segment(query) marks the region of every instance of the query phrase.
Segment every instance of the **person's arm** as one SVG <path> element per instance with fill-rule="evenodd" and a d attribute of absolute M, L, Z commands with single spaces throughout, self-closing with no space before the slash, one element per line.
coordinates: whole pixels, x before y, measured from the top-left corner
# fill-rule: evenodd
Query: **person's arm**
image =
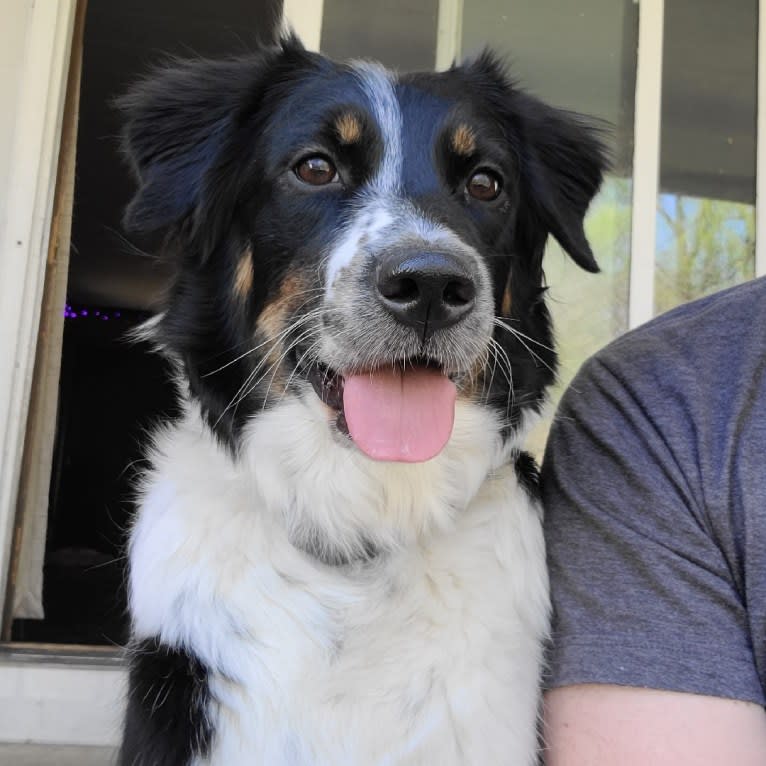
<path fill-rule="evenodd" d="M 546 538 L 554 615 L 546 685 L 545 734 L 548 766 L 743 766 L 766 764 L 766 700 L 755 657 L 764 641 L 761 598 L 748 603 L 742 572 L 749 570 L 752 584 L 760 582 L 765 567 L 753 545 L 746 549 L 743 529 L 754 523 L 738 502 L 741 491 L 757 492 L 759 485 L 730 484 L 729 474 L 718 469 L 735 459 L 718 457 L 721 445 L 733 444 L 727 428 L 741 421 L 714 398 L 720 387 L 713 376 L 700 379 L 698 364 L 682 370 L 671 351 L 683 346 L 683 338 L 660 338 L 660 346 L 646 333 L 633 336 L 587 363 L 565 396 L 550 437 L 542 472 Z"/>
<path fill-rule="evenodd" d="M 761 766 L 766 762 L 766 711 L 758 704 L 702 695 L 601 684 L 584 684 L 555 689 L 546 693 L 544 723 L 545 765 L 552 766 Z"/>

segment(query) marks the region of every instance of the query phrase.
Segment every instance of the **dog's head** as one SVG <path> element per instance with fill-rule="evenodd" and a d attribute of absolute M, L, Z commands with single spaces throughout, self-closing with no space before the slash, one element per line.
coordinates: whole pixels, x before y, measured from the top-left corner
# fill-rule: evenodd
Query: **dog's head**
<path fill-rule="evenodd" d="M 164 231 L 165 249 L 178 264 L 165 309 L 154 326 L 155 338 L 178 362 L 212 429 L 235 450 L 244 423 L 287 399 L 321 400 L 328 429 L 372 458 L 420 462 L 438 453 L 450 438 L 456 398 L 493 409 L 504 436 L 517 427 L 525 410 L 538 408 L 556 367 L 551 331 L 543 297 L 542 255 L 550 234 L 583 269 L 598 270 L 582 228 L 585 212 L 602 179 L 606 155 L 592 128 L 577 116 L 552 109 L 511 84 L 491 54 L 444 73 L 397 76 L 371 62 L 339 64 L 305 50 L 294 38 L 258 55 L 234 60 L 176 62 L 139 83 L 120 103 L 128 119 L 123 143 L 138 180 L 138 189 L 125 218 L 134 231 Z"/>

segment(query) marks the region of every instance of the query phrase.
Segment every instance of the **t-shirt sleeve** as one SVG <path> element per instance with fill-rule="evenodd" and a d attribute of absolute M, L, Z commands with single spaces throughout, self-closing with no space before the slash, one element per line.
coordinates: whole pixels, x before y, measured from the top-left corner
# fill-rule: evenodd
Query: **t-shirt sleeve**
<path fill-rule="evenodd" d="M 717 543 L 706 512 L 699 457 L 701 436 L 684 403 L 682 386 L 668 384 L 673 369 L 640 361 L 657 357 L 629 345 L 618 352 L 597 355 L 586 364 L 564 396 L 551 431 L 542 470 L 545 527 L 554 615 L 547 682 L 548 688 L 583 683 L 605 683 L 689 692 L 765 703 L 756 669 L 743 599 L 736 586 L 726 555 Z"/>

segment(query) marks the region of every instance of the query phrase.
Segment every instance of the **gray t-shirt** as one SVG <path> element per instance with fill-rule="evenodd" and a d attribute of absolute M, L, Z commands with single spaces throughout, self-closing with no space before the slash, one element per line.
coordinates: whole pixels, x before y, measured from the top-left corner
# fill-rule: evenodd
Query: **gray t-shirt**
<path fill-rule="evenodd" d="M 766 699 L 766 279 L 759 279 L 675 310 L 618 339 L 586 362 L 563 398 L 550 437 L 541 475 L 554 615 L 548 687 L 584 683 L 607 683 L 696 693 L 764 703 Z"/>

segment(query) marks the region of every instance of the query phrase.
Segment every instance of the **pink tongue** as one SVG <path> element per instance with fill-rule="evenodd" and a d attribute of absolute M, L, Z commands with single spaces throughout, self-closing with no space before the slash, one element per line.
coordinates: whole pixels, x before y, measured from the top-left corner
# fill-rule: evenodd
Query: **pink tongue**
<path fill-rule="evenodd" d="M 350 434 L 358 448 L 373 459 L 384 461 L 419 462 L 433 458 L 444 448 L 452 433 L 456 396 L 456 386 L 439 371 L 422 368 L 412 370 L 390 369 L 346 377 L 343 396 L 344 411 Z"/>

